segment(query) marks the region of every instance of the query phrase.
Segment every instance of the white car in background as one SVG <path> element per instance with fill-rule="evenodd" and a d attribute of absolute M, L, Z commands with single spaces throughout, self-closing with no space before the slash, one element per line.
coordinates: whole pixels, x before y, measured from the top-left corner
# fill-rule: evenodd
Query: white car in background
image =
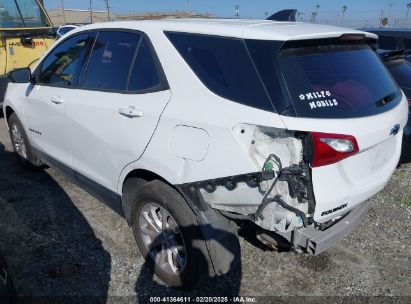
<path fill-rule="evenodd" d="M 389 75 L 374 51 L 377 36 L 360 31 L 323 25 L 252 20 L 206 20 L 196 19 L 106 23 L 85 26 L 72 31 L 47 53 L 33 73 L 26 69 L 12 71 L 3 107 L 14 148 L 24 162 L 39 166 L 44 163 L 59 169 L 127 219 L 134 231 L 138 247 L 161 279 L 171 286 L 191 287 L 204 275 L 221 275 L 238 265 L 240 253 L 235 220 L 250 220 L 261 227 L 260 237 L 275 246 L 275 235 L 281 235 L 297 251 L 319 254 L 350 232 L 360 223 L 368 208 L 367 200 L 385 187 L 397 165 L 401 151 L 402 130 L 408 118 L 408 103 L 402 92 Z"/>
<path fill-rule="evenodd" d="M 63 36 L 67 33 L 79 27 L 76 25 L 63 25 L 58 28 L 56 32 L 57 36 L 57 38 L 61 38 Z"/>

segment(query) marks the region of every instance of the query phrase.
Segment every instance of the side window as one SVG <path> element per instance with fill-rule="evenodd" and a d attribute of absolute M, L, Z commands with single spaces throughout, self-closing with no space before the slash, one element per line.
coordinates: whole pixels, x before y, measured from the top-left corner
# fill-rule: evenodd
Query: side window
<path fill-rule="evenodd" d="M 152 54 L 148 44 L 145 38 L 141 42 L 135 61 L 132 71 L 129 84 L 128 91 L 137 91 L 148 90 L 156 87 L 161 84 L 160 78 L 157 71 L 155 61 Z"/>
<path fill-rule="evenodd" d="M 404 38 L 403 43 L 404 41 L 404 47 L 408 50 L 410 50 L 411 48 L 411 39 L 409 38 Z"/>
<path fill-rule="evenodd" d="M 378 42 L 378 47 L 379 49 L 388 50 L 396 50 L 397 48 L 397 46 L 396 37 L 391 36 L 379 35 Z"/>
<path fill-rule="evenodd" d="M 123 91 L 127 89 L 127 83 L 130 70 L 141 35 L 136 33 L 113 31 L 99 32 L 90 57 L 86 77 L 84 83 L 84 88 L 119 91 Z"/>
<path fill-rule="evenodd" d="M 270 100 L 268 97 L 246 48 L 244 41 L 241 39 L 182 33 L 168 32 L 166 34 L 175 47 L 197 76 L 209 90 L 222 97 L 248 106 L 270 111 L 274 110 Z"/>
<path fill-rule="evenodd" d="M 57 46 L 46 58 L 42 63 L 41 70 L 39 77 L 39 84 L 62 86 L 65 87 L 77 86 L 79 81 L 79 76 L 82 68 L 85 64 L 90 49 L 94 41 L 95 33 L 87 33 L 83 34 L 80 34 L 66 40 Z"/>

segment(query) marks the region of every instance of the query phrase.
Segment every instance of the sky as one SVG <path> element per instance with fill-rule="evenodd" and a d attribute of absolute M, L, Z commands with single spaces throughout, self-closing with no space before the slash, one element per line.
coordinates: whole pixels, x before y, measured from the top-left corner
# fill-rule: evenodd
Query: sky
<path fill-rule="evenodd" d="M 235 6 L 240 5 L 240 18 L 252 18 L 263 19 L 275 12 L 282 9 L 290 8 L 294 8 L 303 13 L 302 17 L 304 21 L 310 21 L 312 12 L 316 11 L 316 5 L 319 5 L 318 11 L 317 22 L 329 24 L 340 24 L 342 15 L 342 7 L 347 5 L 347 10 L 344 17 L 344 26 L 358 27 L 371 26 L 378 26 L 381 13 L 390 20 L 390 26 L 400 25 L 404 25 L 405 18 L 407 11 L 406 5 L 411 2 L 411 0 L 188 0 L 108 0 L 110 8 L 114 12 L 122 14 L 133 13 L 186 11 L 188 10 L 200 13 L 212 13 L 220 17 L 224 17 L 233 18 L 235 13 Z M 64 4 L 65 8 L 76 9 L 89 9 L 89 0 L 64 0 Z M 59 8 L 61 5 L 61 0 L 43 0 L 47 9 L 54 8 Z M 92 0 L 93 9 L 98 10 L 105 10 L 106 4 L 105 0 Z M 411 10 L 408 19 L 407 26 L 411 26 Z"/>

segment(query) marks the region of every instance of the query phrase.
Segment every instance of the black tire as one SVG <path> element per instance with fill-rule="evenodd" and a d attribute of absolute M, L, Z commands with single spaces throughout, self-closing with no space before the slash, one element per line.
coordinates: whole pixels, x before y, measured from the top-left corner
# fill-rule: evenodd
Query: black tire
<path fill-rule="evenodd" d="M 23 165 L 28 168 L 38 168 L 42 166 L 41 162 L 35 154 L 31 146 L 25 131 L 20 121 L 15 113 L 12 113 L 9 118 L 8 122 L 10 138 L 11 139 L 14 151 L 19 157 Z M 18 149 L 16 139 L 13 133 L 14 128 L 17 128 L 21 135 L 22 144 L 24 144 L 25 148 L 25 153 L 18 152 Z"/>
<path fill-rule="evenodd" d="M 171 187 L 163 182 L 156 180 L 147 183 L 140 188 L 135 198 L 135 207 L 132 214 L 132 225 L 135 238 L 140 251 L 146 260 L 147 265 L 151 268 L 160 279 L 170 287 L 174 287 L 186 289 L 190 289 L 196 286 L 203 277 L 208 274 L 208 252 L 199 227 L 195 214 L 181 195 Z M 145 206 L 154 204 L 153 203 L 165 209 L 176 223 L 178 227 L 185 245 L 185 266 L 179 274 L 171 274 L 159 266 L 154 260 L 152 253 L 150 254 L 143 240 L 140 231 L 141 212 Z"/>

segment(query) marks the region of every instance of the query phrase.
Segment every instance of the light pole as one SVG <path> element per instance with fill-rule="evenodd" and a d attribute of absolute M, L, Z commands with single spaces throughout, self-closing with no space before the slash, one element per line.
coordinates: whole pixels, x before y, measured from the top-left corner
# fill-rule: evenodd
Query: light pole
<path fill-rule="evenodd" d="M 93 13 L 92 4 L 92 0 L 89 1 L 90 16 L 90 22 L 92 25 L 93 21 Z"/>
<path fill-rule="evenodd" d="M 64 0 L 61 0 L 61 10 L 63 18 L 63 23 L 66 24 L 66 19 L 64 5 Z"/>
<path fill-rule="evenodd" d="M 111 21 L 110 18 L 110 11 L 109 2 L 108 1 L 110 0 L 103 0 L 106 2 L 107 14 L 109 23 Z"/>

